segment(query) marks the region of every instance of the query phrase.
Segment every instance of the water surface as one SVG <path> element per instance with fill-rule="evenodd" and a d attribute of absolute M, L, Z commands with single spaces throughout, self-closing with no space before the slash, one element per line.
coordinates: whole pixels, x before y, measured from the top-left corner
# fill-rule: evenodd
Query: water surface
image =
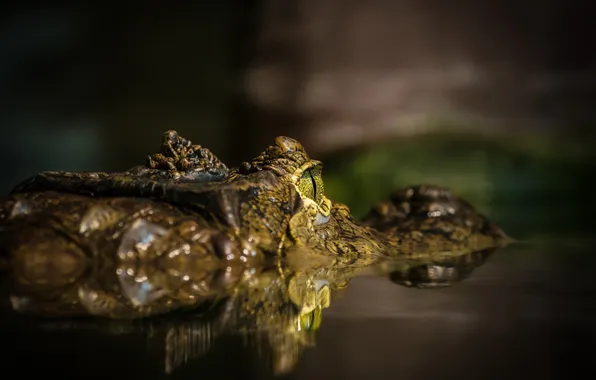
<path fill-rule="evenodd" d="M 542 172 L 516 161 L 517 177 L 503 177 L 489 156 L 481 170 L 491 174 L 495 195 L 471 199 L 508 233 L 519 241 L 492 254 L 466 278 L 447 287 L 423 289 L 396 284 L 388 274 L 371 271 L 353 279 L 345 289 L 333 291 L 329 307 L 322 310 L 318 328 L 304 329 L 296 334 L 297 324 L 287 323 L 287 335 L 279 328 L 275 334 L 252 333 L 245 328 L 220 330 L 216 317 L 225 314 L 225 303 L 206 313 L 178 314 L 141 322 L 101 321 L 90 319 L 41 319 L 13 313 L 8 293 L 1 293 L 2 321 L 0 335 L 4 344 L 3 372 L 20 376 L 45 375 L 68 379 L 94 378 L 103 379 L 174 379 L 271 378 L 278 376 L 294 379 L 421 379 L 534 378 L 551 379 L 566 378 L 585 371 L 593 374 L 596 368 L 596 293 L 594 245 L 590 190 L 584 176 L 577 177 L 565 166 L 557 173 L 542 165 Z M 351 189 L 330 178 L 330 189 Z M 294 354 L 282 358 L 279 353 L 294 350 Z M 359 208 L 366 209 L 371 199 L 367 199 Z M 488 195 L 483 187 L 477 194 Z M 375 192 L 384 197 L 386 189 Z M 518 189 L 508 194 L 504 189 Z M 462 189 L 470 184 L 461 182 Z"/>
<path fill-rule="evenodd" d="M 593 277 L 595 261 L 592 257 L 592 240 L 554 240 L 514 244 L 495 253 L 468 278 L 450 287 L 435 289 L 418 289 L 397 285 L 384 276 L 364 275 L 353 280 L 347 288 L 333 293 L 330 308 L 323 310 L 321 326 L 286 376 L 290 378 L 379 378 L 423 379 L 428 378 L 524 378 L 528 375 L 544 378 L 562 378 L 582 369 L 593 370 L 596 338 L 596 287 Z M 59 319 L 45 320 L 15 315 L 9 311 L 8 297 L 3 297 L 3 306 L 6 311 L 0 331 L 5 345 L 3 370 L 23 376 L 45 373 L 64 378 L 208 378 L 239 376 L 250 378 L 269 378 L 274 376 L 275 356 L 271 341 L 250 335 L 247 339 L 240 331 L 229 331 L 222 335 L 210 337 L 209 321 L 199 316 L 174 316 L 143 323 L 119 322 L 98 322 L 90 319 L 68 320 Z"/>

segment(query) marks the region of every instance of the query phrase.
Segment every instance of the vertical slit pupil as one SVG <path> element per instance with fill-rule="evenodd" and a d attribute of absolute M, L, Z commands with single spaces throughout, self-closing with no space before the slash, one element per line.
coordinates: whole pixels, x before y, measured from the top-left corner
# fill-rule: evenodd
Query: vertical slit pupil
<path fill-rule="evenodd" d="M 312 174 L 312 171 L 309 171 L 309 176 L 310 176 L 313 187 L 313 197 L 316 198 L 317 192 L 317 187 L 316 182 Z"/>

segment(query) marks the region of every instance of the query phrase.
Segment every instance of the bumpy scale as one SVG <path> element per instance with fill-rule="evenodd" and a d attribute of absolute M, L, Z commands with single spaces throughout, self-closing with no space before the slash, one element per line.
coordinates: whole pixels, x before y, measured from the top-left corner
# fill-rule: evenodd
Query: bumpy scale
<path fill-rule="evenodd" d="M 14 308 L 45 313 L 72 314 L 86 313 L 113 318 L 137 318 L 200 305 L 222 294 L 232 294 L 243 286 L 260 286 L 263 272 L 267 272 L 278 258 L 283 258 L 300 268 L 298 272 L 310 279 L 314 274 L 327 273 L 327 277 L 347 278 L 354 270 L 387 258 L 422 259 L 440 253 L 464 254 L 497 246 L 508 240 L 503 232 L 463 200 L 436 186 L 415 186 L 400 190 L 376 207 L 360 222 L 353 219 L 347 206 L 332 202 L 325 196 L 321 162 L 311 159 L 298 141 L 281 136 L 259 156 L 230 170 L 209 151 L 181 137 L 173 130 L 164 134 L 159 152 L 150 155 L 145 164 L 120 173 L 91 173 L 43 172 L 16 186 L 11 195 L 0 203 L 0 239 L 13 268 L 18 285 L 15 294 L 28 294 L 13 299 Z M 282 278 L 295 278 L 291 271 Z"/>

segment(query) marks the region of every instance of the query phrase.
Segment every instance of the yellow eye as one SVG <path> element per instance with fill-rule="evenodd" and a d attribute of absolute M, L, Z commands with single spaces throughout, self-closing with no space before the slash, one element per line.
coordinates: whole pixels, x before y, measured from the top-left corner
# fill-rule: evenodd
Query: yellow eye
<path fill-rule="evenodd" d="M 316 171 L 312 178 L 314 179 L 316 191 L 315 197 L 315 201 L 319 203 L 321 202 L 324 194 L 324 185 L 320 170 L 318 173 Z"/>
<path fill-rule="evenodd" d="M 301 193 L 305 196 L 309 198 L 314 200 L 316 195 L 316 190 L 314 186 L 314 182 L 311 176 L 310 171 L 311 170 L 306 170 L 308 171 L 305 171 L 300 179 L 298 186 Z"/>
<path fill-rule="evenodd" d="M 323 182 L 321 174 L 322 171 L 320 166 L 315 167 L 304 171 L 304 172 L 299 182 L 298 186 L 301 193 L 305 196 L 317 202 L 321 202 L 324 192 Z"/>

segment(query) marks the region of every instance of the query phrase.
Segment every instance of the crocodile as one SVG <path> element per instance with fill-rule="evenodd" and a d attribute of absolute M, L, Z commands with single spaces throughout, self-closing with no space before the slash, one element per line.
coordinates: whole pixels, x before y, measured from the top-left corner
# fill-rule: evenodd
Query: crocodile
<path fill-rule="evenodd" d="M 374 207 L 360 220 L 355 220 L 347 206 L 330 200 L 325 194 L 321 162 L 310 158 L 299 141 L 281 136 L 259 156 L 230 169 L 208 149 L 192 143 L 171 129 L 163 135 L 160 149 L 147 157 L 145 163 L 122 172 L 42 172 L 18 184 L 9 195 L 0 201 L 0 251 L 15 278 L 12 302 L 15 310 L 46 315 L 88 315 L 116 319 L 136 319 L 197 307 L 221 298 L 228 298 L 242 289 L 259 288 L 265 273 L 276 273 L 280 278 L 313 277 L 330 279 L 339 288 L 347 283 L 355 272 L 379 262 L 424 263 L 435 257 L 455 257 L 502 246 L 510 240 L 502 229 L 464 200 L 441 186 L 417 185 L 399 189 Z M 394 271 L 393 281 L 408 285 L 400 268 Z M 303 315 L 313 310 L 300 306 Z"/>

